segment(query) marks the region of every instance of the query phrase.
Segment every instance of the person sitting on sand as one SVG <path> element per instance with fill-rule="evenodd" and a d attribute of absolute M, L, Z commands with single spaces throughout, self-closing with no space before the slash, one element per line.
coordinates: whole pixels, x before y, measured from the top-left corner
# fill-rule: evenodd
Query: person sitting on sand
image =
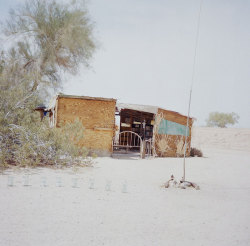
<path fill-rule="evenodd" d="M 167 181 L 164 185 L 165 188 L 176 187 L 177 187 L 177 183 L 178 184 L 173 175 L 172 174 L 170 180 Z"/>

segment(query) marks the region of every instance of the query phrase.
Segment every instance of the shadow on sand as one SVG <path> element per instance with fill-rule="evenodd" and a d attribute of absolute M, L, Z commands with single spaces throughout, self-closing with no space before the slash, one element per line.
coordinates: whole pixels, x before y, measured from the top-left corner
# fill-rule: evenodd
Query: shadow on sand
<path fill-rule="evenodd" d="M 141 159 L 140 152 L 130 151 L 115 151 L 114 153 L 113 151 L 112 158 L 117 159 L 133 160 L 136 160 Z"/>

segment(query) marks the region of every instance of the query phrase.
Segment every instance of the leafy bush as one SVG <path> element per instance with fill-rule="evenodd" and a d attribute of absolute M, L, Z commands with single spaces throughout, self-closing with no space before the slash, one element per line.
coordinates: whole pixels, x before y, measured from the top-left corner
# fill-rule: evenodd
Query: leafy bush
<path fill-rule="evenodd" d="M 203 157 L 203 155 L 202 151 L 196 148 L 191 148 L 190 155 L 192 157 L 197 157 L 195 156 L 199 157 Z"/>
<path fill-rule="evenodd" d="M 239 117 L 236 113 L 232 112 L 233 113 L 227 113 L 211 112 L 209 115 L 208 119 L 205 121 L 207 122 L 207 126 L 212 127 L 220 127 L 224 128 L 228 125 L 233 125 L 237 123 L 238 123 Z"/>

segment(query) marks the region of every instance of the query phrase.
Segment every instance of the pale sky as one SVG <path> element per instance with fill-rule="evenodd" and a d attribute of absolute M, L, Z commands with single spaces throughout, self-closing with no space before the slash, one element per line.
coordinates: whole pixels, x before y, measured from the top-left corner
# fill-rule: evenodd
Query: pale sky
<path fill-rule="evenodd" d="M 95 37 L 100 45 L 93 58 L 90 69 L 81 68 L 78 75 L 66 78 L 67 82 L 63 92 L 68 94 L 117 98 L 120 102 L 153 105 L 176 111 L 187 115 L 189 94 L 191 82 L 197 22 L 200 0 L 87 0 L 91 18 L 95 23 Z M 211 111 L 228 112 L 234 112 L 240 115 L 238 127 L 250 128 L 250 0 L 204 0 L 201 14 L 200 33 L 191 106 L 191 115 L 197 119 L 195 125 L 205 125 L 205 120 Z M 20 0 L 12 0 L 6 1 L 0 0 L 0 7 L 1 21 L 5 18 L 10 7 L 15 7 Z"/>

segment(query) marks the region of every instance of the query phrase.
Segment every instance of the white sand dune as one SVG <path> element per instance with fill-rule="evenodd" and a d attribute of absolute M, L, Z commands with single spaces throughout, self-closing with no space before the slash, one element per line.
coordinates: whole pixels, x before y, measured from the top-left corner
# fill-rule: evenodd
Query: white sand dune
<path fill-rule="evenodd" d="M 230 150 L 237 150 L 250 151 L 250 129 L 225 128 L 216 128 L 202 127 L 198 127 L 193 129 L 192 136 L 192 145 L 201 147 L 201 148 L 205 147 L 206 148 L 217 148 Z"/>
<path fill-rule="evenodd" d="M 165 189 L 160 186 L 174 174 L 179 180 L 183 173 L 183 158 L 161 158 L 138 160 L 103 158 L 98 158 L 96 164 L 91 168 L 56 170 L 43 168 L 9 171 L 0 176 L 0 245 L 23 245 L 27 246 L 42 245 L 64 246 L 69 245 L 93 245 L 124 246 L 206 245 L 230 246 L 235 245 L 249 245 L 250 239 L 250 176 L 250 129 L 224 129 L 196 128 L 193 132 L 193 146 L 201 148 L 204 152 L 205 158 L 186 158 L 186 179 L 200 184 L 201 190 L 189 189 L 184 190 L 175 188 Z M 23 179 L 25 174 L 29 174 L 29 186 L 23 186 Z M 9 177 L 13 177 L 13 187 L 7 186 Z M 44 187 L 44 177 L 48 186 Z M 78 188 L 73 188 L 76 184 L 76 177 Z"/>

